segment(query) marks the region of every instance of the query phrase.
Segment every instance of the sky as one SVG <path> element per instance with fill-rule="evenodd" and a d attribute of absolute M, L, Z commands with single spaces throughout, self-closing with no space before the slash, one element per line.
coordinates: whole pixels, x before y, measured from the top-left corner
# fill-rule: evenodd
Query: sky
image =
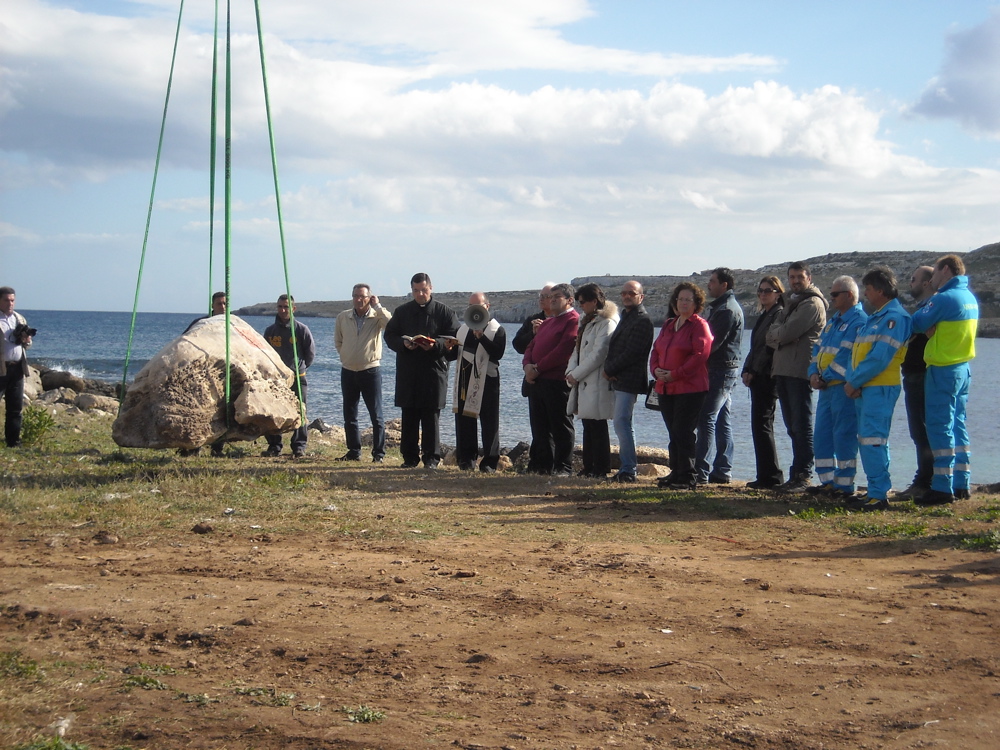
<path fill-rule="evenodd" d="M 276 201 L 253 1 L 232 1 L 230 288 L 233 307 L 275 299 L 288 286 L 298 300 L 348 299 L 354 282 L 368 282 L 377 294 L 406 294 L 412 273 L 427 272 L 439 291 L 530 289 L 579 276 L 688 274 L 719 266 L 748 268 L 835 252 L 909 250 L 962 253 L 1000 239 L 1000 3 L 975 0 L 724 1 L 618 0 L 284 0 L 259 4 L 280 201 Z M 20 309 L 127 310 L 207 312 L 211 290 L 225 288 L 223 144 L 224 59 L 220 61 L 215 242 L 210 255 L 209 202 L 214 2 L 185 0 L 148 235 L 146 225 L 178 12 L 179 0 L 4 0 L 0 21 L 0 284 L 15 287 Z"/>

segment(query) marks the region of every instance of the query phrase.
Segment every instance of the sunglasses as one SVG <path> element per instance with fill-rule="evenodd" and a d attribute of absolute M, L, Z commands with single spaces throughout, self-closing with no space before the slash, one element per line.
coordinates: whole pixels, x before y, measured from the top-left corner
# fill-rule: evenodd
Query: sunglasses
<path fill-rule="evenodd" d="M 831 292 L 831 296 L 832 298 L 836 298 L 840 295 L 849 293 L 846 291 L 842 290 L 840 291 L 833 291 Z"/>
<path fill-rule="evenodd" d="M 760 295 L 772 293 L 777 293 L 778 291 L 777 289 L 769 288 L 760 288 L 757 290 L 757 294 Z"/>

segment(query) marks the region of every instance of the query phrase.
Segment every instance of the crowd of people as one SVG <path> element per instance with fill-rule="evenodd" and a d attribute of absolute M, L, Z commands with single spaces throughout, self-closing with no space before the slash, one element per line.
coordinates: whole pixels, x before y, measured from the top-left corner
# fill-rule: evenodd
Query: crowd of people
<path fill-rule="evenodd" d="M 577 416 L 582 424 L 582 476 L 634 484 L 638 465 L 633 416 L 638 399 L 660 411 L 669 439 L 670 475 L 657 480 L 662 488 L 689 491 L 703 484 L 729 484 L 733 478 L 732 394 L 740 380 L 749 391 L 756 476 L 747 487 L 824 496 L 862 511 L 887 509 L 891 486 L 888 438 L 895 405 L 902 391 L 918 469 L 909 487 L 896 495 L 929 506 L 970 497 L 970 453 L 966 413 L 979 310 L 960 257 L 949 254 L 912 272 L 908 290 L 918 307 L 912 316 L 901 306 L 897 278 L 887 266 L 873 266 L 859 282 L 847 275 L 834 279 L 827 298 L 813 283 L 809 266 L 796 261 L 787 268 L 787 289 L 777 276 L 763 276 L 757 285 L 758 315 L 750 334 L 749 354 L 743 359 L 744 312 L 736 298 L 734 272 L 721 267 L 712 271 L 705 291 L 689 280 L 678 283 L 669 297 L 669 312 L 654 341 L 654 324 L 644 306 L 643 286 L 633 279 L 622 286 L 619 306 L 596 284 L 548 283 L 539 292 L 539 311 L 524 321 L 511 342 L 521 361 L 532 436 L 527 472 L 572 477 Z M 404 468 L 438 468 L 442 459 L 439 419 L 447 400 L 450 361 L 456 363 L 451 387 L 458 468 L 493 473 L 499 466 L 500 363 L 507 346 L 506 329 L 490 315 L 487 294 L 474 292 L 464 319 L 434 297 L 430 276 L 422 272 L 411 277 L 411 299 L 390 313 L 365 282 L 354 285 L 351 308 L 337 315 L 334 342 L 341 360 L 341 384 L 347 451 L 338 461 L 361 461 L 362 444 L 358 413 L 363 398 L 373 428 L 372 462 L 383 463 L 386 450 L 380 367 L 384 345 L 396 354 L 395 406 L 402 410 L 400 449 Z M 33 332 L 14 308 L 15 290 L 0 287 L 0 386 L 6 402 L 5 437 L 8 446 L 18 445 L 26 356 Z M 280 295 L 275 320 L 263 335 L 296 376 L 292 388 L 305 411 L 307 371 L 316 353 L 309 327 L 294 319 L 294 299 Z M 787 475 L 779 465 L 773 423 L 779 405 L 793 454 Z M 308 435 L 304 421 L 290 438 L 293 458 L 305 455 Z M 612 474 L 609 420 L 618 436 L 620 467 Z M 271 435 L 264 456 L 281 455 L 282 435 Z M 855 493 L 858 455 L 868 483 L 864 494 Z M 225 293 L 214 295 L 212 315 L 226 312 Z"/>

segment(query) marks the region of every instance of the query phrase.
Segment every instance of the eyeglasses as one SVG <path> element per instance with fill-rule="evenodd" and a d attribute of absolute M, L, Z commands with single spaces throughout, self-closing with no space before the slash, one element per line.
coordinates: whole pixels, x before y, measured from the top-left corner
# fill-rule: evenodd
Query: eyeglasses
<path fill-rule="evenodd" d="M 769 288 L 760 288 L 757 290 L 757 294 L 760 295 L 772 293 L 777 293 L 778 291 L 777 289 Z"/>
<path fill-rule="evenodd" d="M 679 303 L 683 303 L 694 304 L 694 300 L 693 298 L 685 297 L 678 297 L 676 301 L 679 305 Z"/>
<path fill-rule="evenodd" d="M 839 295 L 843 294 L 847 294 L 848 292 L 844 290 L 840 290 L 842 291 L 831 291 L 831 297 L 836 299 Z"/>
<path fill-rule="evenodd" d="M 640 293 L 634 291 L 630 291 L 626 290 L 621 292 L 621 296 L 624 297 L 635 297 L 639 296 Z"/>

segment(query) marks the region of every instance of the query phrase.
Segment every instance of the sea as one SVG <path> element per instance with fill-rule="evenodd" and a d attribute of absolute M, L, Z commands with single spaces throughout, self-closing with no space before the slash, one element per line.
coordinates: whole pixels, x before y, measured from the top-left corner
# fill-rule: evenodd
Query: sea
<path fill-rule="evenodd" d="M 38 331 L 29 354 L 32 362 L 85 377 L 122 382 L 132 313 L 116 312 L 20 310 Z M 977 339 L 977 356 L 972 365 L 972 384 L 968 409 L 974 483 L 1000 482 L 1000 423 L 996 399 L 1000 391 L 1000 339 Z M 316 342 L 317 357 L 308 372 L 308 420 L 319 418 L 329 424 L 342 424 L 342 403 L 340 387 L 340 363 L 334 344 L 334 318 L 299 318 L 311 331 Z M 513 447 L 520 441 L 531 441 L 526 399 L 520 396 L 521 371 L 520 357 L 508 343 L 508 351 L 501 361 L 501 446 Z M 128 376 L 130 382 L 150 358 L 180 334 L 199 314 L 137 313 Z M 738 384 L 733 396 L 732 408 L 735 437 L 734 477 L 741 481 L 755 478 L 750 422 L 749 391 Z M 890 439 L 892 485 L 900 490 L 909 484 L 915 470 L 915 455 L 908 433 L 902 397 L 897 404 Z M 636 408 L 637 444 L 665 449 L 669 440 L 660 413 L 645 409 L 640 400 Z M 384 413 L 387 419 L 400 417 L 400 410 L 392 405 L 395 376 L 395 355 L 387 349 L 383 362 Z M 780 408 L 776 428 L 782 465 L 787 467 L 791 456 L 790 443 L 780 423 Z M 451 417 L 450 404 L 442 413 L 442 443 L 454 445 L 454 421 Z M 273 322 L 274 317 L 248 316 L 243 319 L 260 332 Z M 506 324 L 509 343 L 520 324 Z M 367 426 L 367 414 L 362 403 L 360 411 L 362 427 Z M 749 330 L 744 337 L 744 347 L 749 346 Z M 578 425 L 578 442 L 583 433 Z"/>

